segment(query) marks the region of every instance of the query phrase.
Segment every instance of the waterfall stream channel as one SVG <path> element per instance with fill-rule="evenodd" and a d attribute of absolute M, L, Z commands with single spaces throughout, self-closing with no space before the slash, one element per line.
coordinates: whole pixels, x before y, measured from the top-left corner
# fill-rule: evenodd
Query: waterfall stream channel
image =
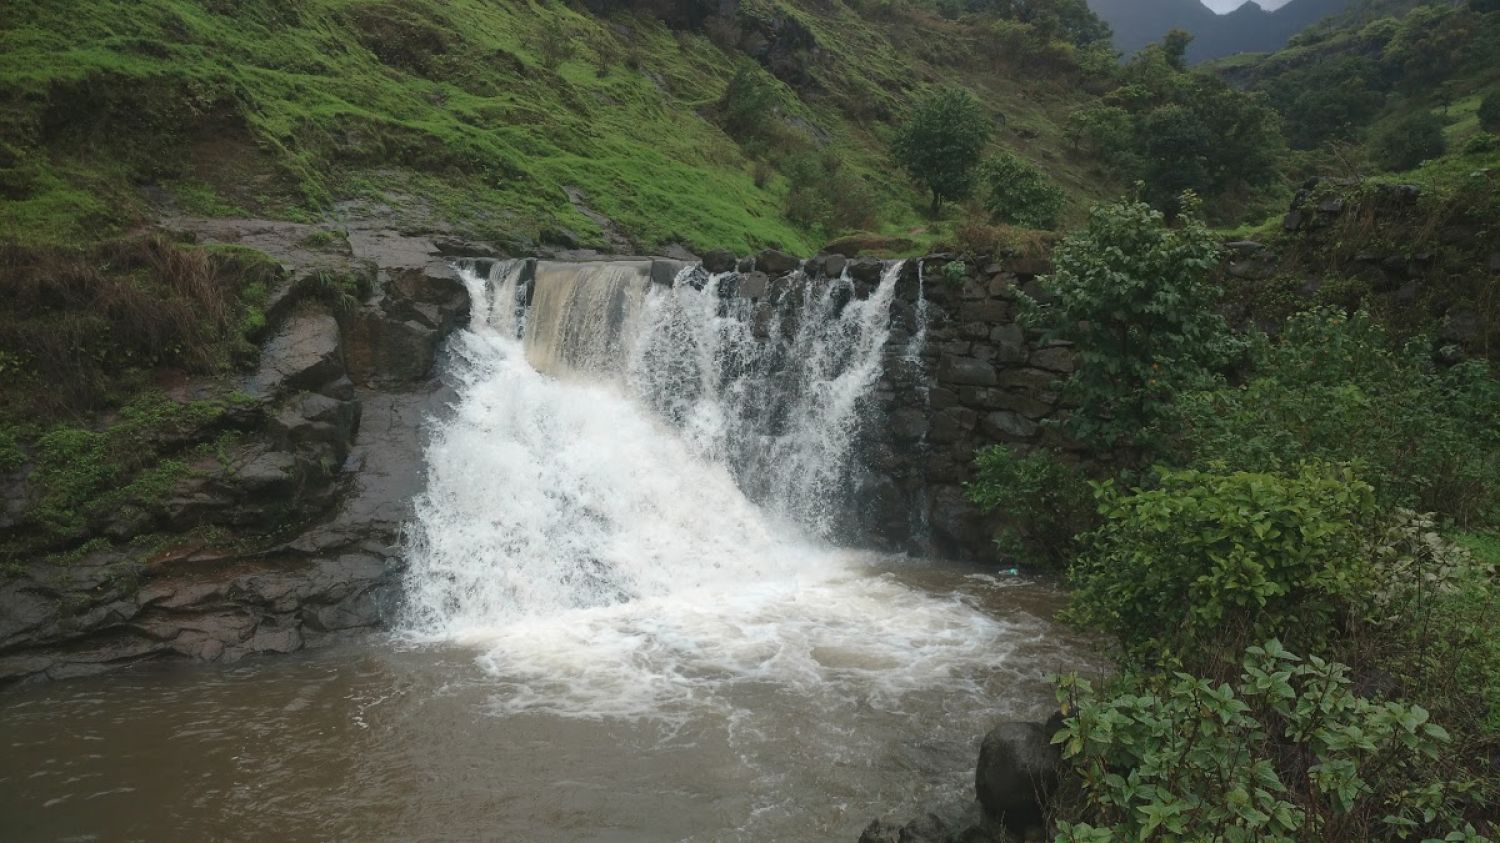
<path fill-rule="evenodd" d="M 494 261 L 460 269 L 473 301 L 471 324 L 451 337 L 442 366 L 455 398 L 430 424 L 426 485 L 407 533 L 405 599 L 388 632 L 294 655 L 215 666 L 157 662 L 94 678 L 22 687 L 0 696 L 0 840 L 853 841 L 870 819 L 971 800 L 978 739 L 998 719 L 1044 719 L 1051 707 L 1050 674 L 1091 665 L 1087 645 L 1050 621 L 1060 599 L 1049 586 L 954 564 L 868 552 L 841 529 L 870 395 L 889 356 L 916 353 L 890 337 L 890 307 L 901 264 L 891 264 L 878 284 L 784 279 L 746 296 L 741 277 L 688 266 L 673 279 L 652 278 L 650 261 L 579 263 Z"/>

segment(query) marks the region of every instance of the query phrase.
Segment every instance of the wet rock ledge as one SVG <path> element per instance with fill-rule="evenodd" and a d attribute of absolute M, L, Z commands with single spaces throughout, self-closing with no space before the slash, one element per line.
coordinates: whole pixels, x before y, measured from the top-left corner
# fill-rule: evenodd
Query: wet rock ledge
<path fill-rule="evenodd" d="M 232 243 L 258 248 L 281 263 L 282 275 L 268 302 L 262 354 L 257 371 L 236 379 L 172 384 L 168 395 L 178 403 L 213 402 L 225 408 L 196 429 L 175 432 L 187 470 L 150 506 L 124 506 L 88 526 L 95 539 L 65 555 L 13 565 L 0 578 L 0 684 L 85 675 L 146 658 L 173 656 L 225 662 L 256 653 L 286 653 L 383 624 L 393 612 L 400 575 L 399 531 L 423 482 L 423 422 L 448 402 L 432 370 L 445 335 L 468 320 L 468 296 L 446 260 L 454 245 L 377 229 L 349 231 L 346 245 L 330 252 L 302 247 L 318 230 L 311 226 L 266 221 L 174 220 L 172 226 L 205 242 Z M 10 529 L 28 494 L 29 465 L 0 480 L 0 530 Z M 330 278 L 365 295 L 329 295 Z"/>

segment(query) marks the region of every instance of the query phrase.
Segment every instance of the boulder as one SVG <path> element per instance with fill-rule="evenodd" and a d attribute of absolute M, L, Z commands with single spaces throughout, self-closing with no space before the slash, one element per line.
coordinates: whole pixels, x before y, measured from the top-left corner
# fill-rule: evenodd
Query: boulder
<path fill-rule="evenodd" d="M 755 261 L 755 268 L 760 271 L 773 276 L 786 274 L 800 267 L 801 263 L 800 259 L 795 256 L 773 249 L 765 249 L 757 255 Z"/>
<path fill-rule="evenodd" d="M 948 843 L 953 840 L 955 830 L 949 822 L 933 813 L 927 813 L 902 826 L 880 820 L 873 821 L 864 831 L 859 839 L 859 843 Z"/>
<path fill-rule="evenodd" d="M 972 433 L 978 421 L 978 415 L 974 410 L 960 406 L 953 406 L 935 413 L 931 416 L 928 437 L 934 444 L 948 444 L 959 442 Z"/>
<path fill-rule="evenodd" d="M 305 304 L 295 310 L 264 345 L 258 370 L 244 385 L 245 391 L 256 398 L 276 396 L 295 390 L 315 390 L 343 376 L 344 363 L 340 350 L 340 328 L 335 318 L 317 305 Z"/>
<path fill-rule="evenodd" d="M 715 249 L 704 254 L 702 261 L 703 268 L 712 273 L 722 273 L 731 271 L 736 268 L 736 256 L 730 251 L 723 249 Z"/>
<path fill-rule="evenodd" d="M 738 284 L 735 293 L 738 297 L 757 300 L 766 298 L 770 284 L 770 278 L 763 272 L 751 272 L 740 275 Z"/>
<path fill-rule="evenodd" d="M 1001 824 L 1013 833 L 1024 834 L 1030 829 L 1042 826 L 1045 820 L 1047 802 L 1057 790 L 1061 763 L 1060 752 L 1050 743 L 1051 733 L 1044 724 L 1027 722 L 1005 722 L 994 727 L 983 740 L 976 772 L 976 794 L 986 817 Z"/>
<path fill-rule="evenodd" d="M 1064 374 L 1073 372 L 1076 367 L 1076 355 L 1070 348 L 1058 346 L 1039 349 L 1030 355 L 1030 364 L 1036 368 Z"/>
<path fill-rule="evenodd" d="M 649 272 L 652 283 L 668 287 L 673 286 L 682 270 L 690 266 L 691 262 L 675 259 L 653 259 Z"/>
<path fill-rule="evenodd" d="M 1033 368 L 1011 369 L 999 374 L 997 378 L 998 385 L 1006 387 L 1027 390 L 1034 390 L 1039 392 L 1052 390 L 1056 385 L 1058 377 L 1055 373 Z"/>
<path fill-rule="evenodd" d="M 1023 363 L 1028 361 L 1028 351 L 1024 331 L 1018 323 L 997 325 L 988 332 L 987 337 L 996 352 L 996 359 L 1001 362 L 1010 363 Z"/>
<path fill-rule="evenodd" d="M 359 421 L 360 407 L 357 401 L 337 399 L 317 393 L 301 393 L 288 401 L 270 420 L 268 429 L 277 445 L 289 450 L 308 445 L 329 447 L 336 461 L 341 463 L 347 454 Z"/>
<path fill-rule="evenodd" d="M 1438 336 L 1441 341 L 1468 345 L 1477 341 L 1483 336 L 1484 330 L 1483 319 L 1477 311 L 1466 306 L 1460 306 L 1452 309 L 1446 314 L 1440 326 Z"/>
<path fill-rule="evenodd" d="M 870 257 L 862 257 L 851 260 L 847 267 L 850 277 L 856 281 L 868 284 L 878 284 L 884 269 L 884 262 L 879 259 Z"/>
<path fill-rule="evenodd" d="M 349 316 L 345 323 L 349 376 L 360 386 L 394 385 L 425 379 L 431 371 L 443 334 L 429 326 L 415 320 L 399 321 L 391 318 L 376 308 L 365 308 Z"/>

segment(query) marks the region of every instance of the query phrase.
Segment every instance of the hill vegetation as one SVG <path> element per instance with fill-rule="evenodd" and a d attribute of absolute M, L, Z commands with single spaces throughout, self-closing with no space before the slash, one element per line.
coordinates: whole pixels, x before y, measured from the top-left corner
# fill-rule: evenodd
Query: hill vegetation
<path fill-rule="evenodd" d="M 977 92 L 999 129 L 994 141 L 1057 172 L 1077 211 L 1117 185 L 1091 162 L 1059 152 L 1066 115 L 1087 96 L 1089 70 L 1065 31 L 990 11 L 952 21 L 916 3 L 815 4 L 761 0 L 718 7 L 692 2 L 534 3 L 416 0 L 238 0 L 146 2 L 18 0 L 0 25 L 1 225 L 8 238 L 31 244 L 74 244 L 176 213 L 331 221 L 374 208 L 412 226 L 442 227 L 522 246 L 539 242 L 605 244 L 597 214 L 614 221 L 641 249 L 779 246 L 801 252 L 836 234 L 855 229 L 902 231 L 925 224 L 919 193 L 903 180 L 889 178 L 888 142 L 900 115 L 932 84 L 961 84 Z M 857 203 L 808 202 L 821 193 L 855 194 Z"/>
<path fill-rule="evenodd" d="M 1121 63 L 1083 0 L 622 1 L 495 3 L 488 0 L 12 0 L 0 30 L 0 390 L 0 470 L 32 462 L 45 484 L 46 548 L 77 544 L 79 521 L 156 495 L 183 467 L 163 446 L 191 420 L 233 436 L 238 396 L 223 393 L 193 407 L 150 398 L 164 372 L 214 378 L 254 362 L 275 265 L 248 250 L 205 247 L 170 235 L 173 218 L 251 216 L 318 223 L 327 246 L 350 219 L 485 241 L 517 255 L 547 248 L 815 251 L 839 236 L 874 253 L 950 250 L 950 268 L 1057 241 L 1053 272 L 1017 298 L 1031 329 L 1077 347 L 1079 368 L 1062 388 L 1072 412 L 1051 448 L 983 450 L 972 500 L 997 512 L 1002 547 L 1020 563 L 1060 569 L 1075 591 L 1071 619 L 1114 639 L 1122 675 L 1101 689 L 1064 679 L 1061 743 L 1080 788 L 1057 812 L 1059 839 L 1485 840 L 1500 802 L 1500 665 L 1493 581 L 1500 554 L 1500 294 L 1500 10 L 1495 3 L 1368 0 L 1295 37 L 1285 49 L 1192 67 L 1193 39 L 1173 34 Z M 368 296 L 368 278 L 318 277 L 316 293 L 332 304 Z"/>

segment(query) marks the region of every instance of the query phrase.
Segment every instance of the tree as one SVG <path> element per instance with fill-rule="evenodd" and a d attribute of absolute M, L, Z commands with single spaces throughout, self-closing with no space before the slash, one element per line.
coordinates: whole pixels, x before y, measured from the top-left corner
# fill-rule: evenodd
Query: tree
<path fill-rule="evenodd" d="M 1163 53 L 1169 65 L 1178 70 L 1186 70 L 1186 52 L 1194 37 L 1191 33 L 1181 29 L 1174 28 L 1165 35 L 1162 42 Z"/>
<path fill-rule="evenodd" d="M 1106 448 L 1141 444 L 1143 433 L 1181 390 L 1206 383 L 1231 349 L 1227 324 L 1216 308 L 1221 290 L 1211 278 L 1221 256 L 1217 237 L 1195 216 L 1199 201 L 1190 193 L 1179 200 L 1183 210 L 1176 226 L 1169 226 L 1163 214 L 1141 201 L 1124 201 L 1095 207 L 1085 228 L 1067 237 L 1054 254 L 1055 273 L 1042 279 L 1041 286 L 1056 302 L 1046 305 L 1023 295 L 1028 322 L 1046 328 L 1050 338 L 1075 342 L 1080 366 L 1065 387 L 1078 406 L 1067 422 L 1072 433 L 1082 443 Z"/>
<path fill-rule="evenodd" d="M 1239 91 L 1213 75 L 1187 72 L 1175 68 L 1163 45 L 1154 45 L 1144 50 L 1122 69 L 1120 86 L 1105 97 L 1102 106 L 1087 110 L 1076 125 L 1081 135 L 1089 135 L 1088 129 L 1106 129 L 1113 135 L 1123 134 L 1127 127 L 1117 123 L 1120 109 L 1128 116 L 1128 154 L 1110 151 L 1107 160 L 1124 170 L 1126 178 L 1145 182 L 1147 200 L 1167 210 L 1185 189 L 1208 198 L 1266 183 L 1275 175 L 1286 146 L 1278 113 L 1260 95 Z"/>
<path fill-rule="evenodd" d="M 1349 140 L 1371 121 L 1384 103 L 1385 95 L 1379 88 L 1380 68 L 1371 60 L 1362 56 L 1346 56 L 1323 62 L 1315 62 L 1280 75 L 1268 88 L 1271 103 L 1285 119 L 1290 144 L 1297 149 L 1312 149 L 1329 140 Z"/>
<path fill-rule="evenodd" d="M 992 11 L 999 16 L 1031 25 L 1047 38 L 1064 40 L 1078 47 L 1082 47 L 1109 40 L 1112 34 L 1109 26 L 1094 13 L 1085 0 L 971 0 L 968 7 L 973 11 Z"/>
<path fill-rule="evenodd" d="M 1491 92 L 1482 99 L 1477 111 L 1477 118 L 1482 129 L 1489 132 L 1500 132 L 1500 92 Z"/>
<path fill-rule="evenodd" d="M 1001 152 L 987 159 L 980 168 L 980 177 L 983 187 L 982 201 L 993 219 L 998 222 L 1036 229 L 1049 229 L 1056 226 L 1064 204 L 1064 193 L 1046 174 L 1034 165 L 1009 152 Z"/>
<path fill-rule="evenodd" d="M 945 88 L 931 93 L 919 103 L 901 127 L 893 144 L 895 158 L 902 168 L 932 193 L 931 213 L 936 217 L 944 200 L 961 198 L 971 191 L 975 171 L 992 133 L 991 123 L 978 100 L 967 89 Z"/>
<path fill-rule="evenodd" d="M 1430 112 L 1425 110 L 1412 113 L 1383 128 L 1373 139 L 1373 152 L 1376 162 L 1386 169 L 1392 171 L 1410 170 L 1427 160 L 1441 156 L 1447 150 L 1441 121 Z"/>

